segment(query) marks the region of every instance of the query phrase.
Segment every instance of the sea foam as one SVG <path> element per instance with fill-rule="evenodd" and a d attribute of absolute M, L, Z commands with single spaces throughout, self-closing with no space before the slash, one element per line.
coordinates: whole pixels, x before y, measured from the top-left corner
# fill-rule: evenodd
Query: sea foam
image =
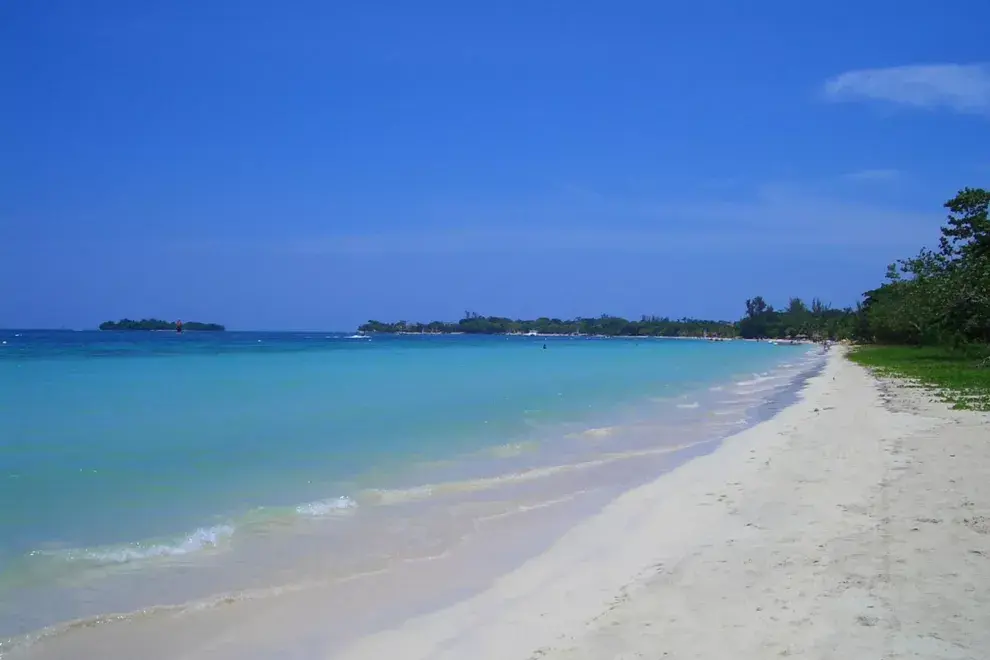
<path fill-rule="evenodd" d="M 211 527 L 199 528 L 190 534 L 174 543 L 136 543 L 87 549 L 74 549 L 51 552 L 37 551 L 31 554 L 43 554 L 55 556 L 74 562 L 85 562 L 102 565 L 122 564 L 149 559 L 175 557 L 185 555 L 206 549 L 218 547 L 234 533 L 234 527 L 230 525 L 219 525 Z"/>
<path fill-rule="evenodd" d="M 341 497 L 315 501 L 302 504 L 296 507 L 296 512 L 301 515 L 316 517 L 344 514 L 351 511 L 357 507 L 357 503 L 349 497 L 341 496 Z"/>

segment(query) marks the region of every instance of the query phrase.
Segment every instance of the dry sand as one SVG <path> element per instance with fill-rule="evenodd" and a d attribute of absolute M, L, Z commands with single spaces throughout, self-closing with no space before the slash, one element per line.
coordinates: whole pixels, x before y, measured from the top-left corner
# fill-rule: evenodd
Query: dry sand
<path fill-rule="evenodd" d="M 877 380 L 844 359 L 836 348 L 823 373 L 809 382 L 800 401 L 771 419 L 729 439 L 717 450 L 620 497 L 599 514 L 571 529 L 546 551 L 461 603 L 405 622 L 401 627 L 365 637 L 339 653 L 340 638 L 332 629 L 334 605 L 317 590 L 297 599 L 208 610 L 199 616 L 135 619 L 124 625 L 87 626 L 10 656 L 14 658 L 279 658 L 365 660 L 611 660 L 641 658 L 753 660 L 788 656 L 831 659 L 990 658 L 990 415 L 951 412 L 919 390 Z M 417 577 L 428 584 L 434 578 L 424 569 Z M 383 595 L 361 592 L 370 601 Z"/>
<path fill-rule="evenodd" d="M 339 657 L 351 660 L 527 659 L 592 660 L 646 658 L 758 659 L 780 657 L 855 659 L 924 658 L 990 658 L 990 415 L 951 412 L 919 390 L 879 381 L 842 358 L 837 348 L 823 373 L 808 384 L 801 401 L 770 420 L 729 439 L 722 448 L 619 498 L 599 515 L 566 533 L 550 550 L 497 581 L 492 588 L 453 607 L 409 621 L 400 628 L 364 638 Z"/>

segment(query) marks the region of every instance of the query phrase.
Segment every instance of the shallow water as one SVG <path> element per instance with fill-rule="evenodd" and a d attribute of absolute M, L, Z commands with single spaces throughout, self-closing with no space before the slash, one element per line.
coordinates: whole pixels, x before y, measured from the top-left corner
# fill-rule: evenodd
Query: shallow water
<path fill-rule="evenodd" d="M 642 483 L 783 406 L 801 378 L 821 362 L 807 348 L 744 342 L 498 337 L 378 337 L 368 340 L 328 334 L 4 333 L 0 361 L 0 596 L 0 635 L 16 636 L 64 621 L 163 606 L 207 608 L 216 600 L 236 602 L 310 591 L 365 575 L 399 574 L 399 567 L 445 558 L 475 565 L 479 548 L 502 548 L 487 572 L 423 593 L 415 606 L 465 588 L 537 547 L 626 488 Z M 516 540 L 491 528 L 540 519 L 539 530 Z M 349 631 L 375 621 L 352 619 Z"/>

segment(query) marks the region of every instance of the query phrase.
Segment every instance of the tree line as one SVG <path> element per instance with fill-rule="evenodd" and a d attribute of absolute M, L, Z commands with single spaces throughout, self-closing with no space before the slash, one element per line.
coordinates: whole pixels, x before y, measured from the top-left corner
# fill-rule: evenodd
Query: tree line
<path fill-rule="evenodd" d="M 604 315 L 594 318 L 563 319 L 544 317 L 533 320 L 515 320 L 503 317 L 484 316 L 469 311 L 457 322 L 410 323 L 405 321 L 390 323 L 371 321 L 358 327 L 360 333 L 439 333 L 494 334 L 533 333 L 555 335 L 630 336 L 736 336 L 735 324 L 728 321 L 702 320 L 685 318 L 676 320 L 665 317 L 644 317 L 635 321 L 616 316 Z"/>
<path fill-rule="evenodd" d="M 739 321 L 725 321 L 645 316 L 638 320 L 629 320 L 619 316 L 604 315 L 594 318 L 560 319 L 544 317 L 533 320 L 515 320 L 503 317 L 483 316 L 468 311 L 460 321 L 420 323 L 401 321 L 388 324 L 373 320 L 360 326 L 357 331 L 368 334 L 378 333 L 471 334 L 522 334 L 533 333 L 551 335 L 620 336 L 758 338 L 823 338 L 844 336 L 850 310 L 836 310 L 815 299 L 809 308 L 800 298 L 792 298 L 785 310 L 778 311 L 759 297 L 746 301 L 747 315 Z"/>
<path fill-rule="evenodd" d="M 362 333 L 440 333 L 495 334 L 528 333 L 569 335 L 693 337 L 710 336 L 754 338 L 809 338 L 911 345 L 959 345 L 990 343 L 990 193 L 983 189 L 965 188 L 943 205 L 949 212 L 936 250 L 922 248 L 916 256 L 899 260 L 888 267 L 884 283 L 863 294 L 863 299 L 853 307 L 835 308 L 815 298 L 809 305 L 799 298 L 791 298 L 783 309 L 776 309 L 760 295 L 745 301 L 745 314 L 737 322 L 646 316 L 637 321 L 609 315 L 594 318 L 517 320 L 468 312 L 457 322 L 434 321 L 429 323 L 369 321 L 358 328 Z"/>

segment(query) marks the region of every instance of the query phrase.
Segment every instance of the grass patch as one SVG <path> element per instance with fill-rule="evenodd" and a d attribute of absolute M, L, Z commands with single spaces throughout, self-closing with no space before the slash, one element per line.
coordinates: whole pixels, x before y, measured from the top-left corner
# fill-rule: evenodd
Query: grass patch
<path fill-rule="evenodd" d="M 871 369 L 879 375 L 907 378 L 936 391 L 938 395 L 956 409 L 990 411 L 990 347 L 983 346 L 960 349 L 932 347 L 878 346 L 860 346 L 850 352 L 849 356 L 852 361 Z"/>

